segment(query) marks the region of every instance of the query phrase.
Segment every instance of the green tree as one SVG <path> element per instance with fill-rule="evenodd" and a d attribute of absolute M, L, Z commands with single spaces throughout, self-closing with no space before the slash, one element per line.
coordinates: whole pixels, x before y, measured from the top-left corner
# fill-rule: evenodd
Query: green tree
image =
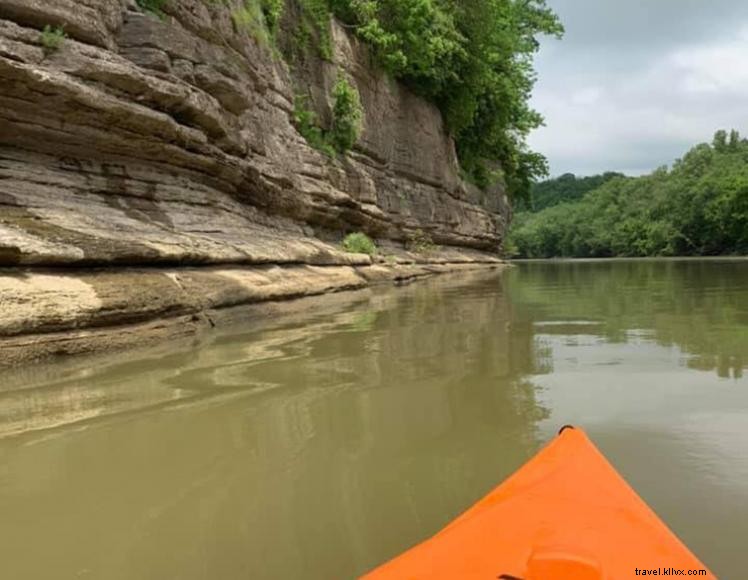
<path fill-rule="evenodd" d="M 736 130 L 732 129 L 730 133 L 729 146 L 730 150 L 735 151 L 737 150 L 740 144 L 741 139 L 740 138 L 740 133 Z"/>
<path fill-rule="evenodd" d="M 716 151 L 721 152 L 727 149 L 727 132 L 723 130 L 720 130 L 715 133 L 712 146 Z"/>
<path fill-rule="evenodd" d="M 454 137 L 463 169 L 481 187 L 502 179 L 514 199 L 527 198 L 533 180 L 547 173 L 547 163 L 542 156 L 527 149 L 526 136 L 543 123 L 543 118 L 528 103 L 535 79 L 533 57 L 539 46 L 537 37 L 542 34 L 561 36 L 563 29 L 557 17 L 542 0 L 329 0 L 332 11 L 370 45 L 382 66 L 416 92 L 437 104 L 444 115 L 448 129 Z"/>

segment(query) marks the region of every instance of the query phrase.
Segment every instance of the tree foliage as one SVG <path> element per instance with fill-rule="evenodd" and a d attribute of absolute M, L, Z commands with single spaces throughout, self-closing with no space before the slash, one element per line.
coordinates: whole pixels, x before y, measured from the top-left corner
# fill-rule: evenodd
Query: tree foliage
<path fill-rule="evenodd" d="M 565 174 L 557 178 L 544 181 L 533 185 L 529 199 L 523 204 L 524 208 L 536 212 L 552 206 L 581 199 L 587 193 L 601 186 L 612 179 L 624 176 L 620 173 L 607 172 L 598 176 L 578 177 L 571 173 Z"/>
<path fill-rule="evenodd" d="M 333 89 L 332 94 L 334 101 L 332 111 L 332 124 L 329 135 L 330 141 L 334 148 L 340 153 L 344 153 L 352 149 L 361 134 L 363 113 L 358 91 L 343 74 L 339 72 L 339 77 Z"/>
<path fill-rule="evenodd" d="M 736 130 L 729 134 L 721 130 L 715 136 L 713 143 L 697 145 L 670 168 L 661 168 L 648 175 L 636 178 L 615 176 L 580 199 L 547 207 L 540 212 L 519 214 L 513 226 L 507 246 L 510 253 L 524 258 L 701 255 L 741 254 L 748 253 L 748 141 L 742 140 Z"/>
<path fill-rule="evenodd" d="M 438 105 L 455 140 L 463 169 L 479 186 L 487 186 L 498 178 L 503 179 L 511 195 L 516 198 L 526 197 L 533 180 L 547 173 L 547 164 L 542 156 L 529 150 L 526 144 L 526 135 L 543 123 L 542 117 L 530 108 L 528 103 L 535 79 L 533 57 L 539 46 L 537 38 L 540 34 L 562 35 L 563 30 L 558 18 L 546 5 L 544 0 L 328 0 L 331 11 L 371 46 L 380 64 L 417 93 Z"/>
<path fill-rule="evenodd" d="M 358 90 L 353 86 L 343 73 L 339 72 L 338 79 L 332 91 L 333 104 L 332 109 L 332 122 L 329 130 L 323 129 L 315 112 L 309 109 L 309 97 L 304 95 L 297 95 L 295 102 L 294 121 L 297 129 L 310 145 L 316 149 L 332 157 L 337 153 L 343 155 L 353 148 L 361 135 L 363 124 L 363 111 Z"/>

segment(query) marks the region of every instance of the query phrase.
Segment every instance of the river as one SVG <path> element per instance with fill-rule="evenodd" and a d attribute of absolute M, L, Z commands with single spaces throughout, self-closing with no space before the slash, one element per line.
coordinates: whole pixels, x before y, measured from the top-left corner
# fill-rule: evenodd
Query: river
<path fill-rule="evenodd" d="M 741 578 L 748 569 L 748 339 L 748 260 L 644 260 L 521 263 L 502 273 L 448 276 L 397 289 L 345 294 L 304 302 L 280 316 L 253 320 L 204 340 L 123 355 L 70 360 L 0 373 L 0 577 L 11 579 L 279 579 L 332 580 L 352 578 L 435 532 L 519 467 L 566 423 L 582 425 L 615 466 L 682 539 L 722 578 Z"/>

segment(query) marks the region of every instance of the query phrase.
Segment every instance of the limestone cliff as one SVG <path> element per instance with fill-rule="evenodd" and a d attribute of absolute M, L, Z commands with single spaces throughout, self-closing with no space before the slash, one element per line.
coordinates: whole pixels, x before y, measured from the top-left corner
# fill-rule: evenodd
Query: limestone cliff
<path fill-rule="evenodd" d="M 205 312 L 239 304 L 364 286 L 373 279 L 420 275 L 455 264 L 495 262 L 510 210 L 502 192 L 483 193 L 461 181 L 452 139 L 447 136 L 438 110 L 375 70 L 365 50 L 339 26 L 332 24 L 333 59 L 294 74 L 275 50 L 232 22 L 231 14 L 240 1 L 169 0 L 164 19 L 142 12 L 132 0 L 0 0 L 0 359 L 33 358 L 32 351 L 44 354 L 98 348 L 80 345 L 80 333 L 105 328 L 120 334 L 134 325 L 181 317 L 197 326 L 207 323 Z M 294 92 L 303 83 L 324 115 L 325 99 L 337 70 L 345 71 L 360 91 L 365 113 L 363 133 L 352 153 L 334 161 L 310 147 L 293 125 Z M 339 240 L 350 231 L 363 231 L 377 239 L 389 260 L 374 266 L 370 257 L 340 252 Z M 418 230 L 426 231 L 443 250 L 426 256 L 408 254 L 402 244 Z M 67 38 L 54 50 L 44 46 L 41 29 L 63 25 Z"/>

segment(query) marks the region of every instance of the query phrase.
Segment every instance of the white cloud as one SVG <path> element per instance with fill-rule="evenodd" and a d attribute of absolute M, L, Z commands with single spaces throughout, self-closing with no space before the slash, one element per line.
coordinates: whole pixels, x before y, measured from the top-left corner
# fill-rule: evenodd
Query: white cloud
<path fill-rule="evenodd" d="M 748 95 L 748 42 L 748 28 L 743 28 L 736 38 L 723 43 L 709 46 L 699 46 L 685 47 L 674 52 L 669 58 L 671 64 L 681 78 L 679 85 L 685 92 L 698 94 L 723 93 L 727 92 L 743 96 Z"/>
<path fill-rule="evenodd" d="M 562 49 L 564 41 L 554 45 L 552 50 L 542 52 L 539 61 L 540 78 L 532 103 L 546 118 L 547 126 L 531 135 L 530 145 L 550 158 L 553 175 L 569 171 L 580 174 L 612 170 L 642 173 L 671 162 L 697 142 L 709 140 L 716 129 L 742 128 L 747 119 L 745 102 L 748 97 L 748 26 L 741 26 L 734 33 L 698 43 L 658 47 L 649 57 L 626 60 L 626 56 L 603 50 L 569 54 Z"/>
<path fill-rule="evenodd" d="M 572 104 L 579 106 L 586 106 L 598 103 L 603 95 L 603 90 L 599 87 L 588 87 L 573 93 L 570 100 Z"/>

